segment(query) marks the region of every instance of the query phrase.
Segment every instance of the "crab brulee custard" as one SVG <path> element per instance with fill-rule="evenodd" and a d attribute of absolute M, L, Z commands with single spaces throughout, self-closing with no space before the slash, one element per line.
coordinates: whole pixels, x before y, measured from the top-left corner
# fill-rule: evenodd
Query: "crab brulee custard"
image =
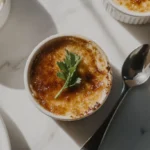
<path fill-rule="evenodd" d="M 105 54 L 95 42 L 76 36 L 61 36 L 52 39 L 47 42 L 39 49 L 30 66 L 29 71 L 29 87 L 33 97 L 34 97 L 35 101 L 47 111 L 57 116 L 64 117 L 67 119 L 74 119 L 74 120 L 83 118 L 93 113 L 103 104 L 107 97 L 110 91 L 112 82 L 112 78 L 111 69 L 107 58 Z"/>
<path fill-rule="evenodd" d="M 129 10 L 137 12 L 150 12 L 150 0 L 112 0 L 119 5 L 124 7 L 128 9 Z"/>

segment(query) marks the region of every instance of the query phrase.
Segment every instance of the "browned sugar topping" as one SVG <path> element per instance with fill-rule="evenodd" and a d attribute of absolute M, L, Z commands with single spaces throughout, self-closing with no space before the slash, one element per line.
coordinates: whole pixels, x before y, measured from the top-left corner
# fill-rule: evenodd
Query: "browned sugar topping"
<path fill-rule="evenodd" d="M 105 57 L 99 52 L 95 46 L 90 43 L 92 42 L 77 38 L 69 36 L 68 37 L 58 38 L 46 44 L 41 48 L 40 53 L 36 57 L 31 67 L 30 76 L 31 91 L 39 104 L 46 109 L 51 112 L 58 115 L 67 116 L 74 118 L 79 118 L 86 115 L 93 109 L 94 110 L 101 106 L 100 105 L 99 100 L 102 96 L 104 89 L 109 92 L 111 84 L 111 79 L 109 75 L 110 71 L 110 67 L 109 67 Z M 69 88 L 64 91 L 58 98 L 59 99 L 54 99 L 54 98 L 58 91 L 63 87 L 64 81 L 56 76 L 59 69 L 56 62 L 63 61 L 66 54 L 65 49 L 77 54 L 82 57 L 82 59 L 78 67 L 78 71 L 79 75 L 82 79 L 82 81 L 80 85 L 73 88 Z M 104 81 L 107 80 L 108 82 Z"/>
<path fill-rule="evenodd" d="M 123 6 L 132 11 L 139 12 L 149 12 L 150 10 L 150 0 L 113 0 L 113 1 L 122 6 Z"/>

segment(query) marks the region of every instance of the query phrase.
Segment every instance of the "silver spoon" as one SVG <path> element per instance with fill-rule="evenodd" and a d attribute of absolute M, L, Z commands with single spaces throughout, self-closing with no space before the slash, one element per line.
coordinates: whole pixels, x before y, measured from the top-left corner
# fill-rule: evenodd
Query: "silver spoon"
<path fill-rule="evenodd" d="M 98 148 L 102 143 L 108 130 L 113 119 L 115 115 L 123 101 L 124 98 L 130 89 L 136 86 L 140 85 L 144 83 L 149 79 L 150 75 L 150 47 L 148 44 L 144 44 L 136 49 L 128 56 L 123 65 L 122 70 L 123 87 L 122 90 L 120 97 L 113 109 L 103 123 L 90 139 L 87 141 L 81 149 L 82 150 L 97 150 Z"/>

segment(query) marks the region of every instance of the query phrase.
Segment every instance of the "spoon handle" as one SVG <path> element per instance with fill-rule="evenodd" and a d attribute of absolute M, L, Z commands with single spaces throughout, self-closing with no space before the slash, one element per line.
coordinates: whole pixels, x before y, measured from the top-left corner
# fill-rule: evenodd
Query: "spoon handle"
<path fill-rule="evenodd" d="M 82 150 L 97 150 L 98 148 L 102 143 L 108 130 L 113 119 L 115 115 L 123 101 L 124 98 L 128 92 L 130 88 L 128 87 L 126 86 L 128 85 L 123 84 L 123 88 L 120 96 L 117 102 L 110 113 L 109 114 L 108 116 L 103 123 L 94 134 L 84 145 L 81 149 Z"/>

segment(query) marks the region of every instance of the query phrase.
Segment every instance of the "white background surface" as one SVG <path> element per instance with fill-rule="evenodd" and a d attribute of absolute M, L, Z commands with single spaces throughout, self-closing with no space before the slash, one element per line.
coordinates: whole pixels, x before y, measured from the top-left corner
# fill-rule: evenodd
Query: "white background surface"
<path fill-rule="evenodd" d="M 126 57 L 131 51 L 142 43 L 150 43 L 150 25 L 138 26 L 127 25 L 120 23 L 109 16 L 103 8 L 100 0 L 39 0 L 39 4 L 37 0 L 12 0 L 12 6 L 11 13 L 7 22 L 4 27 L 0 30 L 0 112 L 6 124 L 9 134 L 12 146 L 12 150 L 79 150 L 81 146 L 96 130 L 102 122 L 119 96 L 121 85 L 120 70 L 123 62 Z M 26 59 L 34 47 L 42 40 L 48 36 L 58 33 L 76 33 L 81 34 L 90 38 L 97 42 L 107 54 L 113 67 L 114 77 L 113 89 L 105 105 L 96 113 L 90 117 L 81 121 L 73 122 L 63 122 L 55 121 L 38 111 L 29 99 L 24 89 L 23 78 L 23 72 Z M 150 105 L 149 82 L 147 84 L 130 92 L 126 100 L 116 118 L 106 140 L 106 144 L 103 145 L 103 149 L 110 150 L 122 150 L 126 149 L 130 150 L 147 150 L 150 146 L 148 141 L 149 134 L 148 134 L 150 122 Z M 146 143 L 147 148 L 143 149 L 142 143 Z"/>

